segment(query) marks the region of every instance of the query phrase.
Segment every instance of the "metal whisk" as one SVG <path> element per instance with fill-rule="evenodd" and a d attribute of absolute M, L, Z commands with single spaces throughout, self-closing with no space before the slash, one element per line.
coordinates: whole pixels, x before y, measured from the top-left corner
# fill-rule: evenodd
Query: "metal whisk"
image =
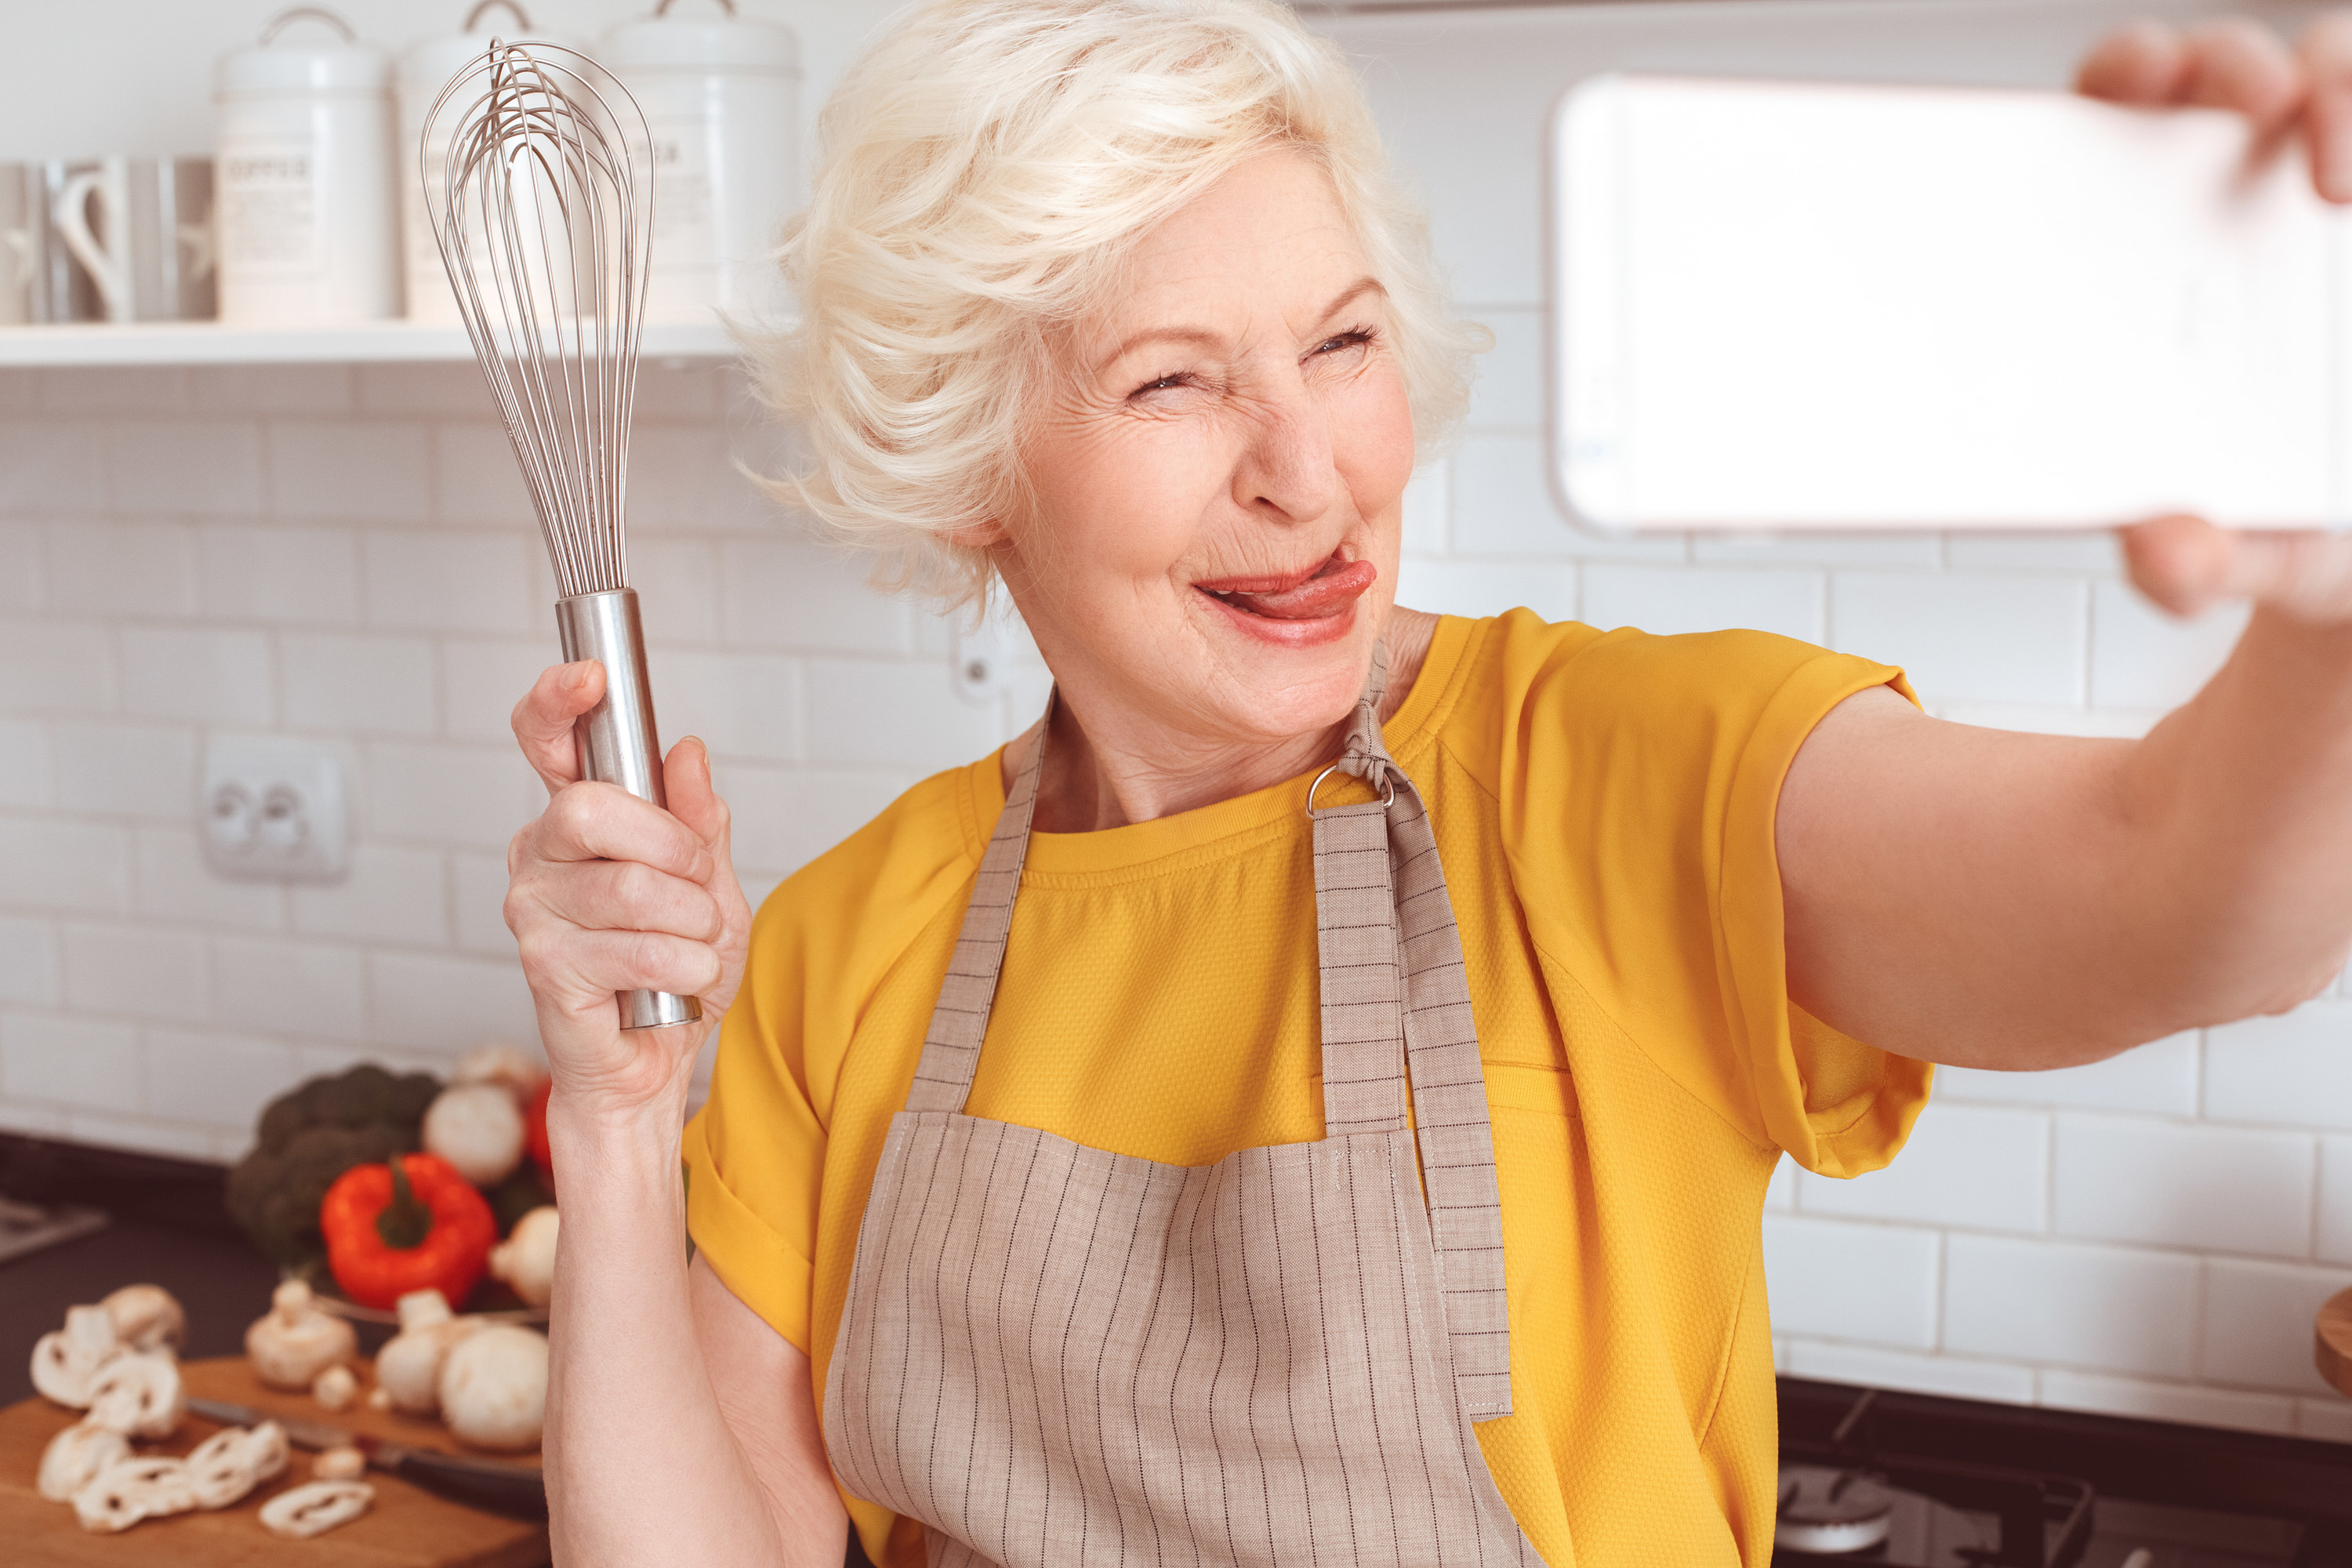
<path fill-rule="evenodd" d="M 446 85 L 426 118 L 419 155 L 428 212 L 471 343 L 492 392 L 536 509 L 562 596 L 556 607 L 566 659 L 597 658 L 607 671 L 605 697 L 575 728 L 582 773 L 662 806 L 666 797 L 636 595 L 627 585 L 624 517 L 629 437 L 652 226 L 653 177 L 646 121 L 626 89 L 586 57 L 553 45 L 493 43 Z M 660 1026 L 700 1018 L 696 998 L 635 990 L 619 995 L 623 1028 Z M 446 189 L 436 190 L 429 148 L 446 148 Z"/>

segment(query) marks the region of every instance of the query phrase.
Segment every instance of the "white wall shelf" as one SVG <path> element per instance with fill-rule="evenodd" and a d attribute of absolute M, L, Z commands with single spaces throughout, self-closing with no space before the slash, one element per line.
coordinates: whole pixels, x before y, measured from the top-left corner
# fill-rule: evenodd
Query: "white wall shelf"
<path fill-rule="evenodd" d="M 0 369 L 31 367 L 433 362 L 471 362 L 472 351 L 463 328 L 387 321 L 327 328 L 267 328 L 229 326 L 215 322 L 82 323 L 0 328 Z M 738 352 L 723 325 L 710 323 L 649 323 L 644 328 L 639 356 L 646 362 L 725 360 Z"/>

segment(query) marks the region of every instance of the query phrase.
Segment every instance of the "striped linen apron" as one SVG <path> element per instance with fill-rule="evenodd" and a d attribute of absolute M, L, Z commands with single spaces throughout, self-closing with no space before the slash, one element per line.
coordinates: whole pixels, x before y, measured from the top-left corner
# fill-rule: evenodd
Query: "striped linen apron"
<path fill-rule="evenodd" d="M 1387 660 L 1380 649 L 1337 767 L 1373 785 L 1382 800 L 1316 810 L 1309 786 L 1318 937 L 1325 1138 L 1237 1152 L 1208 1167 L 1181 1167 L 1086 1147 L 1041 1131 L 964 1115 L 1018 892 L 1047 725 L 1021 767 L 985 854 L 904 1110 L 892 1119 L 862 1224 L 823 1404 L 826 1453 L 848 1492 L 925 1523 L 929 1564 L 1048 1565 L 1534 1565 L 1541 1562 L 1495 1487 L 1473 1426 L 1510 1414 L 1509 1335 L 1497 1184 L 1483 1076 L 1457 931 L 1423 802 L 1386 752 L 1376 716 Z"/>

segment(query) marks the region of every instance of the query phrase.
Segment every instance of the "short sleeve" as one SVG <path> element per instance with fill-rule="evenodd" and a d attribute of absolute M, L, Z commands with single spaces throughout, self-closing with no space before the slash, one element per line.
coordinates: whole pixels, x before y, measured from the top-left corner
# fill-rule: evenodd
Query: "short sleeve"
<path fill-rule="evenodd" d="M 1798 751 L 1819 721 L 1847 697 L 1883 684 L 1910 697 L 1899 669 L 1757 631 L 1671 637 L 1549 626 L 1522 610 L 1492 624 L 1499 647 L 1481 661 L 1488 689 L 1471 696 L 1501 727 L 1494 782 L 1514 876 L 1535 937 L 1661 1068 L 1755 1142 L 1782 1148 L 1810 1170 L 1843 1177 L 1882 1167 L 1900 1147 L 1928 1093 L 1931 1068 L 1851 1039 L 1794 1006 L 1788 994 L 1775 826 L 1779 790 Z"/>
<path fill-rule="evenodd" d="M 805 1354 L 811 1351 L 813 1264 L 827 1134 L 811 1096 L 805 1060 L 802 932 L 785 913 L 785 900 L 771 898 L 753 924 L 751 954 L 741 990 L 722 1022 L 709 1099 L 685 1130 L 688 1227 L 695 1247 L 731 1291 Z"/>

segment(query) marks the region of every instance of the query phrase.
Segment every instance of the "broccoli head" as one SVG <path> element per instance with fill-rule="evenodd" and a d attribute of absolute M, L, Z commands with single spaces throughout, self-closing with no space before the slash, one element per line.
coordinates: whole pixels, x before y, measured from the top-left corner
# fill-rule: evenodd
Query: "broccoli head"
<path fill-rule="evenodd" d="M 338 1075 L 310 1080 L 268 1104 L 259 1120 L 255 1148 L 228 1173 L 226 1208 L 266 1255 L 286 1267 L 302 1268 L 322 1258 L 325 1247 L 317 1225 L 320 1204 L 331 1182 L 353 1165 L 380 1163 L 419 1148 L 422 1115 L 442 1086 L 425 1072 L 395 1076 L 370 1063 Z"/>

